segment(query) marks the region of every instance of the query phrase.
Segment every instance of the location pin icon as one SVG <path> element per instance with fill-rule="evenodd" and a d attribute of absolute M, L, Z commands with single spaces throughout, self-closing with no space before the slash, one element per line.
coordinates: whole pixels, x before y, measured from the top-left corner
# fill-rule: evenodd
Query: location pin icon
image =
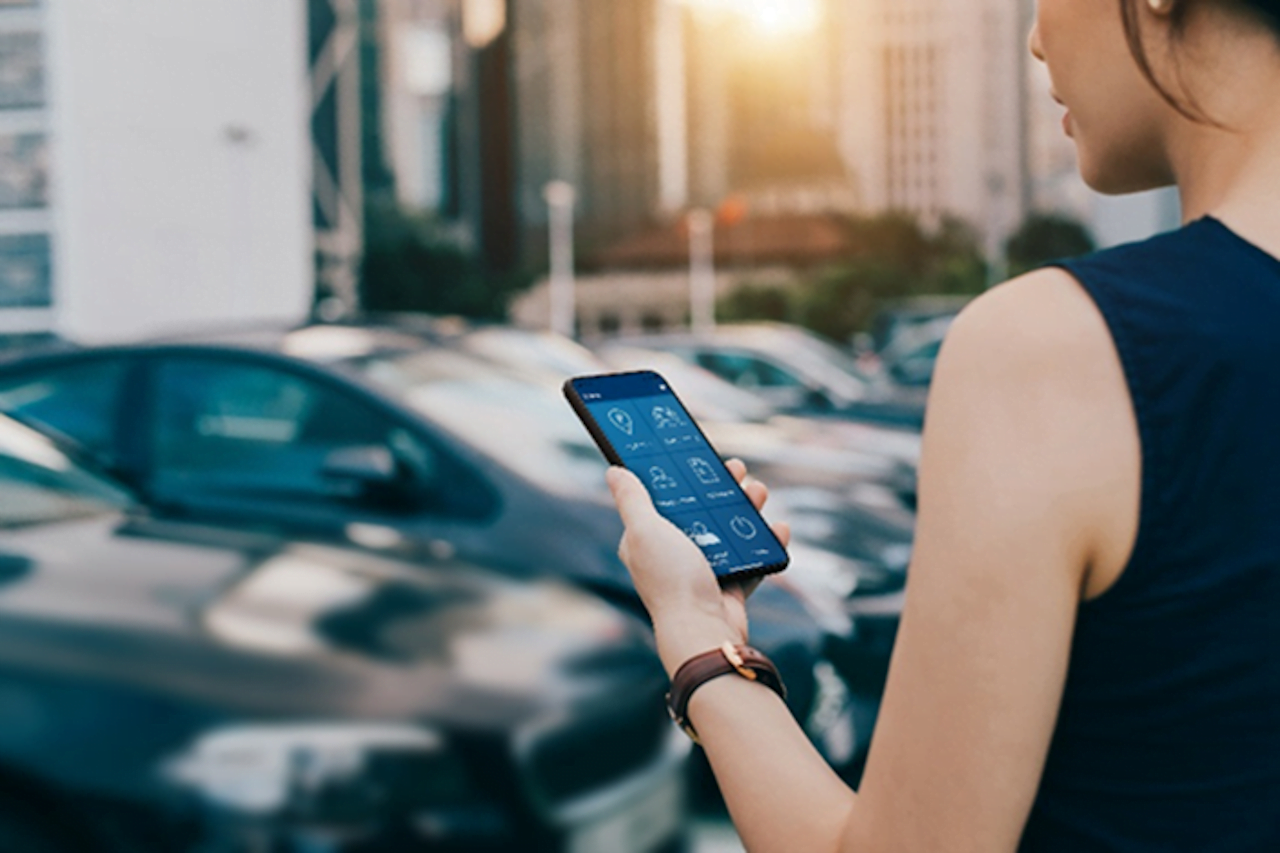
<path fill-rule="evenodd" d="M 619 408 L 613 408 L 608 413 L 608 417 L 613 424 L 628 435 L 633 434 L 634 425 L 631 417 L 626 411 Z"/>

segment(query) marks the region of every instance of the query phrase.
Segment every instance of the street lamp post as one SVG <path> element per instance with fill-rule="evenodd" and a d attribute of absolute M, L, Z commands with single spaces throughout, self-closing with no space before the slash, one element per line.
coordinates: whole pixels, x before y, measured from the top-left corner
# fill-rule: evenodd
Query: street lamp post
<path fill-rule="evenodd" d="M 716 273 L 714 263 L 714 216 L 709 210 L 696 209 L 689 212 L 687 219 L 690 245 L 690 309 L 691 325 L 694 331 L 707 331 L 715 328 Z"/>
<path fill-rule="evenodd" d="M 543 194 L 549 210 L 550 272 L 549 291 L 551 331 L 570 337 L 575 337 L 575 312 L 574 236 L 573 231 L 576 194 L 574 187 L 567 182 L 556 180 L 545 185 Z"/>

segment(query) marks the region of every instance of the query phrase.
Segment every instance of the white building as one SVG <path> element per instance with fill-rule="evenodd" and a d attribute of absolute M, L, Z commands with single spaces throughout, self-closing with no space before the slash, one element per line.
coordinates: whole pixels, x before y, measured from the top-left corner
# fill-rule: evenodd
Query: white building
<path fill-rule="evenodd" d="M 308 75 L 306 3 L 286 0 L 0 0 L 0 334 L 51 332 L 79 341 L 96 341 L 218 324 L 302 319 L 310 308 L 314 282 L 310 149 L 307 131 L 312 99 Z"/>

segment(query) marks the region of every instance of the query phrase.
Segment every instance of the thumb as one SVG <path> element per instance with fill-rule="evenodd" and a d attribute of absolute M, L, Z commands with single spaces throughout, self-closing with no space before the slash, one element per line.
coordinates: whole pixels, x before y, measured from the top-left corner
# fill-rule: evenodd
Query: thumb
<path fill-rule="evenodd" d="M 630 528 L 657 515 L 650 495 L 638 478 L 628 469 L 618 466 L 612 466 L 606 474 L 606 479 L 624 524 Z"/>

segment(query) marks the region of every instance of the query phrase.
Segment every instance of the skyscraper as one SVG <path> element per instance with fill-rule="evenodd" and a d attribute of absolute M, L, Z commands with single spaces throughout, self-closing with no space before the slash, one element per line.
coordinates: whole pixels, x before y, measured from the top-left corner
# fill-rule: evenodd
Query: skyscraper
<path fill-rule="evenodd" d="M 659 149 L 656 92 L 658 73 L 655 33 L 658 25 L 658 0 L 522 0 L 513 11 L 515 121 L 519 129 L 516 196 L 529 256 L 543 258 L 548 215 L 542 190 L 552 180 L 567 181 L 577 189 L 578 242 L 586 249 L 606 244 L 647 225 L 660 205 Z"/>
<path fill-rule="evenodd" d="M 855 164 L 869 210 L 903 209 L 933 220 L 947 213 L 963 217 L 987 234 L 992 252 L 1022 218 L 1029 204 L 1024 105 L 1026 34 L 1031 23 L 1024 3 L 1019 0 L 848 0 L 833 6 L 833 27 L 840 33 L 841 147 L 847 159 Z"/>

